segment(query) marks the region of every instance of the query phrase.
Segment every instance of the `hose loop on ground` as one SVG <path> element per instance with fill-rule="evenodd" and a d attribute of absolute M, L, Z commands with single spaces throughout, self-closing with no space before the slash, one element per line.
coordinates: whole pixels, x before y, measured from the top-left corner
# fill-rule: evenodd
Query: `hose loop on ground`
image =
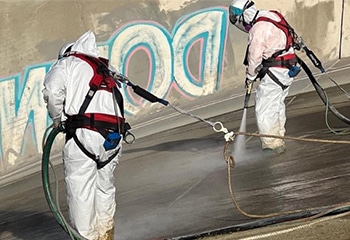
<path fill-rule="evenodd" d="M 241 208 L 237 200 L 233 191 L 232 180 L 232 169 L 235 165 L 234 158 L 232 155 L 228 154 L 228 147 L 233 140 L 231 141 L 226 141 L 224 147 L 223 153 L 224 159 L 227 165 L 228 186 L 229 188 L 230 196 L 235 206 L 239 212 L 245 216 L 252 218 L 265 218 L 278 217 L 298 213 L 305 211 L 315 211 L 315 209 L 294 210 L 276 213 L 257 215 L 259 214 L 252 214 L 248 213 Z M 315 139 L 296 137 L 280 136 L 263 134 L 242 132 L 235 132 L 234 135 L 241 135 L 257 137 L 265 137 L 285 139 L 300 141 L 313 142 L 323 143 L 342 144 L 350 144 L 350 141 L 329 140 L 321 139 Z M 350 202 L 336 206 L 332 206 L 332 208 L 318 213 L 313 214 L 311 217 L 304 218 L 300 221 L 312 220 L 326 215 L 337 210 L 344 208 L 350 208 Z M 295 222 L 299 220 L 294 220 Z"/>
<path fill-rule="evenodd" d="M 223 152 L 224 158 L 225 161 L 230 168 L 233 168 L 235 165 L 234 157 L 231 155 L 227 153 L 227 150 L 229 146 L 232 141 L 226 141 L 225 144 Z"/>

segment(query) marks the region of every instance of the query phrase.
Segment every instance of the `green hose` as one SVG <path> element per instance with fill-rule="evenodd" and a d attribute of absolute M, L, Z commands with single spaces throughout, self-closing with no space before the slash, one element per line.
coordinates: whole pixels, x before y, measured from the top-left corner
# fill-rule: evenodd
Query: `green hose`
<path fill-rule="evenodd" d="M 54 201 L 52 196 L 50 184 L 49 165 L 51 165 L 50 158 L 50 154 L 53 143 L 57 135 L 65 129 L 61 126 L 52 129 L 52 130 L 46 139 L 43 145 L 42 164 L 41 169 L 43 189 L 45 194 L 46 199 L 50 209 L 59 225 L 63 228 L 64 231 L 70 235 L 71 239 L 78 240 L 84 240 L 87 239 L 83 237 L 67 223 L 59 208 L 58 200 Z M 47 130 L 48 130 L 52 127 L 50 127 Z M 45 134 L 46 136 L 46 130 Z M 56 181 L 57 184 L 57 178 Z"/>

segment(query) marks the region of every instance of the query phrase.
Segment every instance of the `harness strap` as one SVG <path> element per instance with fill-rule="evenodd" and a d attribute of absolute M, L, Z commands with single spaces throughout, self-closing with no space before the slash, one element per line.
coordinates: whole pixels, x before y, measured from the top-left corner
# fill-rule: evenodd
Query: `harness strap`
<path fill-rule="evenodd" d="M 76 52 L 70 52 L 68 56 L 74 56 L 88 63 L 93 70 L 94 73 L 89 83 L 90 88 L 86 95 L 77 115 L 69 116 L 66 122 L 67 126 L 67 132 L 66 141 L 73 138 L 77 145 L 83 153 L 96 162 L 98 170 L 107 164 L 118 154 L 119 150 L 107 159 L 107 161 L 101 162 L 99 161 L 99 157 L 91 153 L 85 148 L 76 135 L 76 128 L 85 128 L 99 132 L 105 139 L 110 132 L 117 132 L 124 135 L 125 134 L 124 129 L 130 129 L 130 125 L 125 126 L 123 98 L 117 86 L 117 84 L 110 75 L 110 71 L 108 67 L 108 59 L 94 57 L 84 54 Z M 122 117 L 117 116 L 117 109 L 116 111 L 116 115 L 112 115 L 96 113 L 85 113 L 95 93 L 100 90 L 104 90 L 110 92 L 116 98 Z"/>
<path fill-rule="evenodd" d="M 85 112 L 87 108 L 93 97 L 98 89 L 98 87 L 94 85 L 90 87 L 90 89 L 86 95 L 84 101 L 79 110 L 79 114 L 83 115 Z"/>
<path fill-rule="evenodd" d="M 250 45 L 247 45 L 246 51 L 245 52 L 245 56 L 243 62 L 244 65 L 247 66 L 248 66 L 248 59 L 249 49 Z"/>
<path fill-rule="evenodd" d="M 116 88 L 116 83 L 110 75 L 108 67 L 108 59 L 98 58 L 83 54 L 74 52 L 69 55 L 74 56 L 83 60 L 89 64 L 94 70 L 94 74 L 89 84 L 90 88 L 86 95 L 83 103 L 79 110 L 79 114 L 82 115 L 84 114 L 93 97 L 98 90 L 105 90 L 112 93 L 121 95 L 117 87 Z M 122 114 L 124 114 L 123 98 L 116 96 L 117 102 Z"/>
<path fill-rule="evenodd" d="M 69 116 L 66 122 L 68 128 L 76 129 L 77 128 L 87 128 L 96 131 L 100 132 L 103 136 L 106 134 L 102 133 L 106 131 L 121 132 L 119 131 L 124 122 L 125 122 L 123 118 L 118 117 L 111 115 L 95 113 L 90 113 L 92 114 L 77 115 Z"/>
<path fill-rule="evenodd" d="M 115 158 L 117 154 L 118 154 L 120 149 L 119 149 L 105 161 L 103 162 L 99 161 L 99 159 L 96 155 L 89 152 L 83 145 L 79 140 L 74 131 L 73 136 L 73 138 L 75 142 L 80 149 L 83 153 L 94 161 L 95 161 L 97 165 L 97 169 L 101 169 L 102 168 L 106 165 L 113 160 L 114 156 Z"/>
<path fill-rule="evenodd" d="M 264 59 L 262 63 L 264 67 L 281 67 L 290 69 L 293 66 L 298 63 L 298 60 L 296 55 L 294 54 L 286 54 L 288 55 L 281 56 L 275 57 L 277 58 L 271 57 L 267 59 Z"/>
<path fill-rule="evenodd" d="M 116 102 L 117 102 L 120 109 L 120 111 L 123 117 L 124 117 L 124 102 L 123 97 L 119 90 L 117 88 L 113 88 L 112 91 L 112 92 L 114 95 Z"/>
<path fill-rule="evenodd" d="M 292 46 L 293 46 L 294 39 L 293 36 L 294 30 L 288 23 L 284 17 L 280 12 L 273 10 L 271 10 L 269 11 L 277 15 L 280 19 L 280 21 L 279 22 L 264 16 L 260 17 L 256 20 L 256 22 L 263 21 L 269 22 L 273 24 L 278 28 L 282 30 L 285 34 L 287 39 L 285 48 L 288 49 Z"/>
<path fill-rule="evenodd" d="M 283 90 L 287 89 L 289 86 L 282 84 L 274 74 L 268 69 L 267 70 L 267 74 L 275 83 L 279 85 L 282 89 Z"/>

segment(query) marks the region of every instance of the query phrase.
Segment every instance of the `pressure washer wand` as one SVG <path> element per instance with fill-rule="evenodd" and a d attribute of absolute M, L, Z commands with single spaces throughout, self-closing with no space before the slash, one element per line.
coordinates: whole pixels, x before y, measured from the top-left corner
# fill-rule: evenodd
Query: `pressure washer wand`
<path fill-rule="evenodd" d="M 157 102 L 162 104 L 166 106 L 170 103 L 169 102 L 163 99 L 157 97 L 151 93 L 147 91 L 141 87 L 137 85 L 135 85 L 125 76 L 119 73 L 116 73 L 111 71 L 110 73 L 116 82 L 120 82 L 125 84 L 133 89 L 136 94 L 149 101 L 153 103 Z"/>
<path fill-rule="evenodd" d="M 244 105 L 244 108 L 247 109 L 248 107 L 249 102 L 251 94 L 251 91 L 253 86 L 253 82 L 251 82 L 247 85 L 246 90 Z"/>

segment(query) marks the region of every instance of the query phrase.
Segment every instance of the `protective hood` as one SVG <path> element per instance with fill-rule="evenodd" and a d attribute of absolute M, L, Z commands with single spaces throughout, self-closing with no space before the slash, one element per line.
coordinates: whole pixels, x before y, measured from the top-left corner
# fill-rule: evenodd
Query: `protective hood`
<path fill-rule="evenodd" d="M 243 12 L 243 18 L 245 23 L 250 24 L 254 21 L 255 21 L 257 12 L 258 12 L 258 9 L 254 6 L 256 5 L 254 5 L 250 7 Z"/>
<path fill-rule="evenodd" d="M 97 57 L 99 56 L 99 52 L 96 43 L 96 38 L 94 34 L 91 30 L 89 30 L 76 40 L 71 50 L 74 51 L 92 56 Z"/>
<path fill-rule="evenodd" d="M 258 13 L 259 12 L 255 5 L 253 1 L 243 0 L 234 0 L 229 7 L 229 14 L 230 22 L 234 25 L 239 29 L 245 32 L 249 32 L 254 23 Z"/>
<path fill-rule="evenodd" d="M 70 43 L 67 43 L 63 45 L 59 51 L 58 58 L 58 60 L 64 57 L 65 54 L 71 51 L 71 49 L 74 44 L 74 42 Z"/>

